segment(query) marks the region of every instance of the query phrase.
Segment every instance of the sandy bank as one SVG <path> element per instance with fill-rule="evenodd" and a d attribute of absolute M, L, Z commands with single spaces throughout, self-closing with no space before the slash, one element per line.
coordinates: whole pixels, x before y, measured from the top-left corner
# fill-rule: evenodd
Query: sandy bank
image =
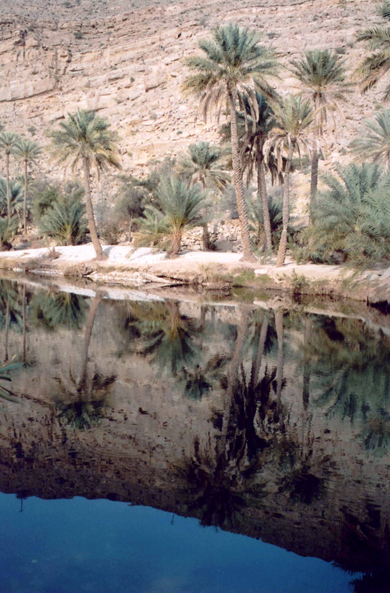
<path fill-rule="evenodd" d="M 47 248 L 19 250 L 0 253 L 0 268 L 18 273 L 31 273 L 46 276 L 60 276 L 86 278 L 95 283 L 110 285 L 114 284 L 137 288 L 149 285 L 165 288 L 176 286 L 193 287 L 204 290 L 222 290 L 227 294 L 232 287 L 258 290 L 277 290 L 284 293 L 319 295 L 354 299 L 374 303 L 390 303 L 390 268 L 378 266 L 374 269 L 359 273 L 344 266 L 308 264 L 298 264 L 289 260 L 284 267 L 278 268 L 271 262 L 246 263 L 241 261 L 241 253 L 231 253 L 192 251 L 184 252 L 174 259 L 167 258 L 165 253 L 146 248 L 135 249 L 130 246 L 103 246 L 108 259 L 102 262 L 97 262 L 92 244 L 76 246 L 56 247 L 54 251 Z"/>

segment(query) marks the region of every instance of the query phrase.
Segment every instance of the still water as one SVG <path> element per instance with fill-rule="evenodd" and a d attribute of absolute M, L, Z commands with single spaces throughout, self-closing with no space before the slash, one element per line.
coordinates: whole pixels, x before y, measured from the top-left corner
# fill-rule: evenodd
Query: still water
<path fill-rule="evenodd" d="M 0 282 L 0 360 L 11 360 L 0 383 L 0 591 L 7 593 L 237 593 L 293 593 L 390 592 L 390 492 L 390 319 L 376 311 L 357 312 L 346 307 L 332 312 L 296 305 L 287 308 L 263 302 L 240 304 L 155 299 L 113 300 L 103 293 L 91 299 L 79 294 L 4 280 Z"/>

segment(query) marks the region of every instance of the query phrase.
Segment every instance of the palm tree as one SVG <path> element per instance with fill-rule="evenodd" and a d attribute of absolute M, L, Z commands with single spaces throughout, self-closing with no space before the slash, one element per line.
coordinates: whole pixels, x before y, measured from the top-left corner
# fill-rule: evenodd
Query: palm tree
<path fill-rule="evenodd" d="M 157 198 L 163 211 L 165 219 L 170 230 L 171 238 L 171 245 L 169 251 L 170 255 L 175 256 L 179 253 L 181 246 L 182 235 L 185 228 L 190 228 L 199 225 L 202 221 L 200 213 L 204 200 L 204 196 L 195 185 L 191 188 L 177 177 L 172 176 L 161 179 L 157 194 Z"/>
<path fill-rule="evenodd" d="M 314 211 L 314 225 L 311 229 L 316 248 L 322 255 L 322 259 L 329 259 L 335 253 L 341 254 L 344 259 L 357 265 L 364 266 L 390 258 L 390 206 L 388 198 L 390 183 L 390 173 L 385 174 L 377 164 L 364 163 L 360 165 L 353 163 L 345 167 L 337 169 L 337 175 L 327 175 L 324 179 L 329 189 L 320 194 L 317 207 Z"/>
<path fill-rule="evenodd" d="M 315 50 L 306 52 L 303 58 L 291 62 L 293 75 L 299 80 L 303 88 L 303 94 L 311 102 L 313 109 L 313 121 L 318 141 L 323 137 L 327 126 L 329 113 L 340 107 L 339 103 L 346 100 L 345 93 L 350 91 L 351 84 L 345 80 L 346 71 L 344 66 L 344 62 L 338 54 L 329 50 Z M 318 172 L 319 154 L 318 145 L 314 143 L 312 154 L 310 208 L 314 206 L 316 201 L 318 182 Z"/>
<path fill-rule="evenodd" d="M 246 205 L 244 195 L 242 165 L 240 155 L 237 122 L 237 108 L 243 109 L 244 96 L 250 103 L 254 119 L 257 114 L 255 90 L 257 89 L 267 96 L 273 95 L 273 91 L 266 82 L 266 77 L 275 73 L 277 66 L 275 55 L 272 49 L 259 45 L 259 37 L 257 33 L 230 23 L 229 25 L 212 29 L 212 39 L 200 40 L 199 46 L 206 56 L 194 56 L 187 59 L 187 66 L 196 72 L 185 79 L 183 86 L 184 90 L 199 96 L 204 117 L 215 111 L 218 118 L 225 108 L 230 117 L 233 174 L 240 223 L 244 260 L 253 260 L 250 241 Z"/>
<path fill-rule="evenodd" d="M 11 218 L 17 213 L 19 219 L 23 209 L 23 188 L 20 182 L 17 180 L 12 179 L 8 181 L 0 178 L 0 211 L 2 215 L 7 214 L 7 222 L 10 222 Z"/>
<path fill-rule="evenodd" d="M 275 125 L 272 108 L 263 95 L 256 91 L 257 113 L 257 117 L 252 120 L 249 112 L 250 108 L 247 98 L 244 102 L 248 124 L 242 138 L 242 147 L 243 169 L 248 171 L 248 184 L 253 176 L 253 170 L 255 169 L 257 173 L 257 179 L 258 195 L 261 206 L 262 219 L 265 237 L 265 250 L 272 250 L 272 232 L 270 214 L 270 206 L 267 193 L 265 173 L 267 168 L 271 173 L 273 184 L 277 176 L 275 164 L 272 153 L 269 153 L 268 162 L 265 161 L 264 151 L 264 147 L 271 131 Z"/>
<path fill-rule="evenodd" d="M 7 219 L 9 220 L 11 216 L 10 189 L 9 169 L 10 161 L 10 156 L 13 152 L 16 145 L 20 139 L 15 133 L 11 132 L 0 132 L 0 149 L 4 152 L 6 160 L 6 186 L 7 190 L 6 194 L 7 204 Z"/>
<path fill-rule="evenodd" d="M 221 190 L 226 186 L 230 179 L 229 175 L 220 167 L 221 151 L 216 147 L 214 147 L 208 142 L 203 141 L 196 144 L 191 144 L 188 149 L 188 154 L 183 156 L 178 167 L 178 172 L 190 181 L 191 188 L 196 183 L 200 183 L 204 191 L 209 187 L 214 187 Z M 207 222 L 205 221 L 202 226 L 203 230 L 202 243 L 203 241 L 203 249 L 207 250 L 210 246 L 210 241 L 208 233 Z"/>
<path fill-rule="evenodd" d="M 283 228 L 278 253 L 276 265 L 279 267 L 284 265 L 287 247 L 287 236 L 289 219 L 290 199 L 290 174 L 293 156 L 296 151 L 300 157 L 303 152 L 310 152 L 310 148 L 307 140 L 306 135 L 313 121 L 313 113 L 309 101 L 305 100 L 300 96 L 295 96 L 291 94 L 285 98 L 285 99 L 273 104 L 274 116 L 276 124 L 275 128 L 270 132 L 270 138 L 266 143 L 265 152 L 267 160 L 271 151 L 274 151 L 280 172 L 283 166 L 283 153 L 287 153 L 287 161 L 285 167 L 285 172 L 283 198 Z"/>
<path fill-rule="evenodd" d="M 24 192 L 23 215 L 23 224 L 24 234 L 27 235 L 27 202 L 28 180 L 28 166 L 36 162 L 41 154 L 42 150 L 34 141 L 22 138 L 15 144 L 14 153 L 24 164 Z"/>
<path fill-rule="evenodd" d="M 365 126 L 366 130 L 362 135 L 351 142 L 350 147 L 352 152 L 356 155 L 359 160 L 371 160 L 375 163 L 384 164 L 390 171 L 390 110 L 384 109 L 377 113 L 374 120 L 365 120 Z"/>
<path fill-rule="evenodd" d="M 276 163 L 271 152 L 268 162 L 264 159 L 264 146 L 271 130 L 275 124 L 272 107 L 263 95 L 256 91 L 255 93 L 257 106 L 255 118 L 252 117 L 251 103 L 244 97 L 244 105 L 245 113 L 241 112 L 237 116 L 238 131 L 243 170 L 247 172 L 247 184 L 249 185 L 255 173 L 257 178 L 258 198 L 260 205 L 258 212 L 261 217 L 261 225 L 264 229 L 266 251 L 272 248 L 272 232 L 265 174 L 267 169 L 271 174 L 273 184 L 277 178 L 280 182 L 283 177 L 282 173 L 277 171 Z M 230 126 L 224 125 L 221 130 L 222 141 L 231 140 Z M 247 202 L 247 208 L 251 209 L 251 203 Z M 248 211 L 249 219 L 252 215 Z"/>
<path fill-rule="evenodd" d="M 371 53 L 363 59 L 361 63 L 355 71 L 355 75 L 361 77 L 361 91 L 364 93 L 376 86 L 381 79 L 386 76 L 390 69 L 390 28 L 378 27 L 363 30 L 357 36 L 357 41 L 365 42 Z M 390 98 L 390 83 L 386 85 L 384 96 L 385 101 Z M 388 20 L 390 19 L 390 11 L 383 11 L 382 16 Z"/>
<path fill-rule="evenodd" d="M 60 123 L 61 129 L 55 131 L 51 134 L 56 160 L 59 164 L 70 165 L 74 174 L 79 166 L 82 166 L 84 174 L 86 208 L 89 228 L 97 259 L 103 259 L 107 257 L 102 248 L 98 237 L 91 195 L 90 181 L 91 167 L 93 167 L 99 172 L 111 166 L 117 169 L 121 168 L 116 144 L 117 138 L 116 134 L 110 130 L 110 126 L 106 120 L 96 115 L 94 111 L 79 110 L 74 114 L 69 114 L 66 121 Z"/>

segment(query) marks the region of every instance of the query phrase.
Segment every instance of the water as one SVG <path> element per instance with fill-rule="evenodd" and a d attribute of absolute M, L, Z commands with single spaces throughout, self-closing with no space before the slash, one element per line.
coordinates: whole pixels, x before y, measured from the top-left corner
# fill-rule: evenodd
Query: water
<path fill-rule="evenodd" d="M 390 320 L 378 312 L 335 308 L 332 315 L 296 304 L 287 311 L 261 303 L 232 306 L 228 303 L 199 304 L 182 300 L 113 301 L 101 295 L 94 299 L 13 282 L 0 281 L 0 358 L 18 363 L 5 373 L 13 382 L 1 380 L 0 405 L 0 590 L 9 593 L 67 593 L 76 592 L 177 593 L 390 592 L 389 560 L 390 553 L 388 480 L 390 476 Z"/>

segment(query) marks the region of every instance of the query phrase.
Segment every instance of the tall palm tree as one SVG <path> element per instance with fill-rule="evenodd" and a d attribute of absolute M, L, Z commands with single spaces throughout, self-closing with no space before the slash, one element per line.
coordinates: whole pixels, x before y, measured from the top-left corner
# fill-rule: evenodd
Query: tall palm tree
<path fill-rule="evenodd" d="M 11 216 L 10 189 L 10 173 L 9 169 L 10 163 L 10 157 L 17 143 L 20 140 L 18 135 L 12 132 L 0 132 L 0 150 L 4 152 L 6 161 L 6 185 L 7 191 L 6 195 L 7 203 L 7 218 L 9 222 Z"/>
<path fill-rule="evenodd" d="M 285 173 L 283 197 L 283 228 L 278 253 L 276 265 L 279 267 L 284 265 L 287 247 L 287 236 L 289 219 L 290 199 L 290 174 L 293 156 L 296 151 L 300 157 L 303 152 L 310 152 L 310 147 L 308 143 L 307 136 L 308 131 L 313 121 L 313 112 L 308 100 L 304 100 L 301 96 L 297 96 L 290 94 L 285 99 L 273 104 L 274 116 L 276 124 L 275 128 L 270 132 L 270 138 L 266 143 L 265 152 L 267 160 L 271 151 L 275 152 L 279 170 L 282 170 L 283 164 L 283 153 L 287 154 L 287 161 L 285 167 Z"/>
<path fill-rule="evenodd" d="M 375 115 L 375 120 L 365 120 L 365 131 L 357 138 L 351 142 L 350 146 L 351 150 L 359 160 L 370 160 L 376 163 L 384 164 L 390 171 L 390 110 L 384 109 Z"/>
<path fill-rule="evenodd" d="M 277 63 L 274 51 L 259 44 L 259 34 L 234 24 L 225 25 L 212 30 L 212 39 L 200 40 L 199 46 L 206 56 L 194 56 L 187 59 L 187 66 L 196 72 L 186 78 L 183 85 L 184 90 L 199 97 L 203 114 L 206 118 L 212 111 L 219 117 L 222 111 L 226 110 L 230 117 L 233 174 L 241 231 L 244 260 L 254 260 L 251 249 L 246 206 L 244 194 L 242 164 L 240 156 L 237 123 L 237 108 L 243 109 L 244 96 L 250 101 L 253 117 L 257 114 L 255 91 L 257 89 L 267 96 L 274 94 L 265 78 L 276 73 Z"/>
<path fill-rule="evenodd" d="M 358 42 L 365 42 L 368 49 L 371 53 L 366 56 L 355 71 L 355 74 L 361 78 L 360 86 L 363 93 L 376 86 L 381 79 L 387 75 L 390 69 L 390 27 L 375 27 L 359 32 L 356 37 Z M 381 15 L 385 20 L 390 20 L 390 12 L 388 3 L 387 2 L 382 5 Z M 384 100 L 390 99 L 390 82 L 385 87 Z"/>
<path fill-rule="evenodd" d="M 22 138 L 15 144 L 14 153 L 19 160 L 23 162 L 24 166 L 24 191 L 23 214 L 23 224 L 24 234 L 27 235 L 27 203 L 28 181 L 28 166 L 37 162 L 41 154 L 42 150 L 34 141 Z"/>
<path fill-rule="evenodd" d="M 202 221 L 200 211 L 203 206 L 204 200 L 204 196 L 197 187 L 190 187 L 177 177 L 172 176 L 161 179 L 157 194 L 158 201 L 159 201 L 171 234 L 171 245 L 169 250 L 170 256 L 176 256 L 180 252 L 182 236 L 184 229 L 199 225 Z"/>
<path fill-rule="evenodd" d="M 226 186 L 230 179 L 228 173 L 221 168 L 221 151 L 216 147 L 212 146 L 209 142 L 202 141 L 196 144 L 191 144 L 188 149 L 188 154 L 184 155 L 179 162 L 178 171 L 184 177 L 190 180 L 191 187 L 196 183 L 200 183 L 204 191 L 209 187 L 216 188 L 221 190 Z M 210 242 L 206 220 L 202 225 L 203 231 L 202 241 L 203 243 L 203 249 L 207 250 L 210 246 Z"/>
<path fill-rule="evenodd" d="M 329 113 L 340 108 L 340 102 L 346 100 L 345 94 L 351 90 L 351 84 L 346 79 L 346 71 L 341 56 L 329 50 L 315 50 L 306 52 L 303 58 L 291 62 L 293 75 L 298 79 L 302 86 L 303 94 L 311 102 L 313 109 L 313 120 L 316 135 L 319 141 L 323 137 L 327 126 Z M 318 180 L 319 148 L 316 142 L 312 150 L 310 209 L 315 205 L 317 193 Z"/>
<path fill-rule="evenodd" d="M 243 169 L 248 171 L 248 183 L 252 177 L 255 169 L 257 174 L 257 180 L 258 194 L 261 205 L 262 216 L 265 238 L 265 246 L 266 250 L 272 249 L 272 234 L 269 208 L 265 174 L 267 164 L 274 180 L 275 176 L 274 164 L 271 154 L 268 163 L 265 162 L 264 153 L 264 147 L 270 133 L 275 124 L 272 108 L 263 95 L 256 91 L 257 115 L 253 120 L 250 115 L 250 107 L 247 98 L 244 102 L 246 113 L 246 119 L 248 119 L 248 124 L 244 126 L 242 138 L 242 147 Z"/>
<path fill-rule="evenodd" d="M 57 163 L 69 165 L 74 173 L 81 164 L 84 174 L 86 208 L 89 228 L 97 259 L 103 259 L 107 257 L 102 248 L 98 237 L 91 195 L 90 180 L 91 166 L 99 172 L 111 166 L 117 169 L 121 168 L 118 155 L 116 134 L 110 130 L 110 125 L 105 119 L 97 116 L 95 111 L 79 110 L 74 114 L 69 114 L 66 121 L 60 123 L 60 130 L 52 131 L 53 150 Z"/>

